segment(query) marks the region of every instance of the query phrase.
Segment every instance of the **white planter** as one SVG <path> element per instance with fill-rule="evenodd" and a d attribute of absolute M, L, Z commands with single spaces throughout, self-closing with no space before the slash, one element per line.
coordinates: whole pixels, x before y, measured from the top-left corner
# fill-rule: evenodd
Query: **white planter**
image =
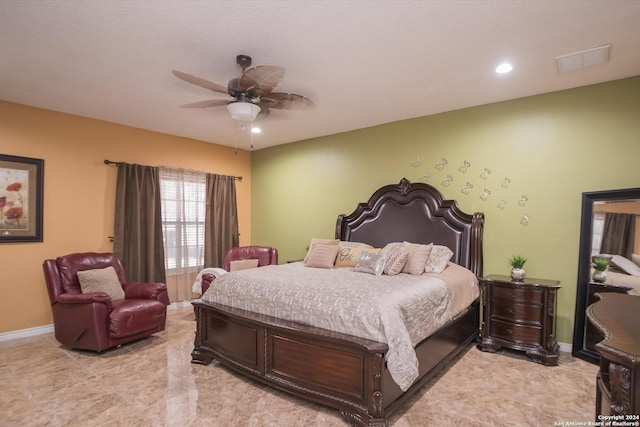
<path fill-rule="evenodd" d="M 525 277 L 525 270 L 521 268 L 512 268 L 511 273 L 511 277 L 513 281 L 523 281 Z"/>
<path fill-rule="evenodd" d="M 598 282 L 601 283 L 605 282 L 607 275 L 606 276 L 606 271 L 600 271 L 594 270 L 592 275 L 592 279 L 594 282 Z"/>

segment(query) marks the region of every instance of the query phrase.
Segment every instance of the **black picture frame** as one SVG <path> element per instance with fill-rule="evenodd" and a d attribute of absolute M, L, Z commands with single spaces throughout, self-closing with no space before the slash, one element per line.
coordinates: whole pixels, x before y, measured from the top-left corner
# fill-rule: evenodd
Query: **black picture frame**
<path fill-rule="evenodd" d="M 37 242 L 43 242 L 43 214 L 44 160 L 40 159 L 0 154 L 0 243 Z"/>

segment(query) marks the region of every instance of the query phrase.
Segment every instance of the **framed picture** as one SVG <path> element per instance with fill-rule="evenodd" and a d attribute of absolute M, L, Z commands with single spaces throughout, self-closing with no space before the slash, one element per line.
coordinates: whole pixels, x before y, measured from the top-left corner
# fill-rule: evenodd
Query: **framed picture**
<path fill-rule="evenodd" d="M 44 160 L 0 154 L 0 243 L 25 242 L 43 242 L 43 208 Z"/>

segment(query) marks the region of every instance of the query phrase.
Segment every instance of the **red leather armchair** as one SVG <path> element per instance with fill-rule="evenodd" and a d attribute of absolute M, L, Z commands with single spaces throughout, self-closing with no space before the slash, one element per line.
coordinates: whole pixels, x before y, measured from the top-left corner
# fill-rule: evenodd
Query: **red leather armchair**
<path fill-rule="evenodd" d="M 229 249 L 225 255 L 223 262 L 223 269 L 227 271 L 231 271 L 231 261 L 245 260 L 250 259 L 258 259 L 258 268 L 267 265 L 276 265 L 278 262 L 278 250 L 272 247 L 252 245 L 254 246 L 250 246 L 236 247 Z M 209 287 L 211 283 L 215 278 L 214 274 L 202 274 L 202 293 L 204 294 Z"/>
<path fill-rule="evenodd" d="M 44 261 L 43 268 L 52 310 L 55 335 L 56 339 L 65 347 L 99 352 L 123 344 L 149 336 L 165 329 L 168 300 L 166 285 L 162 283 L 128 283 L 120 260 L 112 253 L 73 253 L 72 254 Z M 114 301 L 105 292 L 82 293 L 77 271 L 106 268 L 110 266 L 114 267 L 126 298 Z"/>

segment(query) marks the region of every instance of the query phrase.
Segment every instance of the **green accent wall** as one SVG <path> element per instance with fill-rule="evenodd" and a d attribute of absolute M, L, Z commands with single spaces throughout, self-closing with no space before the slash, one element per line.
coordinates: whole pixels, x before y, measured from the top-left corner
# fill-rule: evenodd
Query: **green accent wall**
<path fill-rule="evenodd" d="M 278 247 L 280 262 L 302 258 L 311 237 L 333 238 L 336 219 L 339 214 L 351 212 L 381 186 L 399 182 L 402 177 L 415 181 L 423 180 L 440 190 L 447 199 L 455 199 L 465 212 L 483 211 L 485 215 L 484 274 L 510 274 L 506 259 L 513 254 L 521 254 L 528 259 L 525 268 L 528 277 L 556 279 L 563 283 L 558 295 L 558 341 L 568 343 L 572 341 L 577 276 L 581 196 L 583 192 L 640 186 L 640 76 L 595 85 L 433 115 L 257 150 L 251 156 L 252 184 L 252 243 Z"/>

